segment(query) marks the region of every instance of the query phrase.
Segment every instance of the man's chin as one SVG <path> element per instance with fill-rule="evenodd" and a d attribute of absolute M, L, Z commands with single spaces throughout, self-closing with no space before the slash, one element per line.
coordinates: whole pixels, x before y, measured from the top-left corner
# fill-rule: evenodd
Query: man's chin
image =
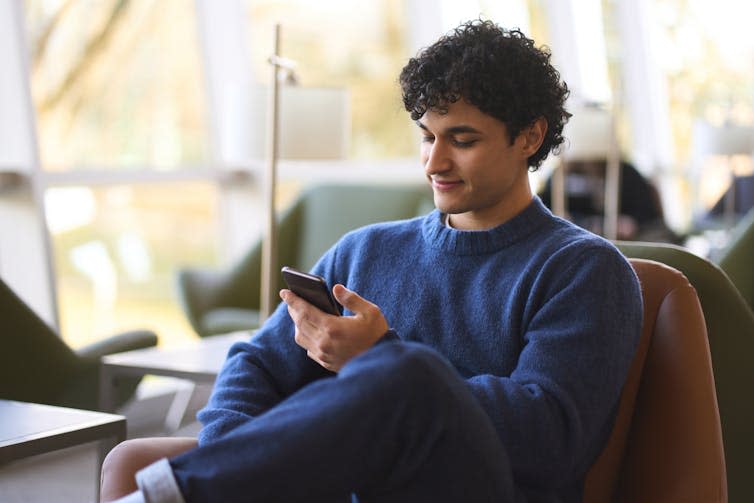
<path fill-rule="evenodd" d="M 455 215 L 467 212 L 467 211 L 456 206 L 445 204 L 439 204 L 435 201 L 435 206 L 441 213 L 451 215 Z"/>
<path fill-rule="evenodd" d="M 455 214 L 463 212 L 458 208 L 458 206 L 449 201 L 447 197 L 443 197 L 442 195 L 435 194 L 433 199 L 435 207 L 442 213 L 447 214 Z"/>

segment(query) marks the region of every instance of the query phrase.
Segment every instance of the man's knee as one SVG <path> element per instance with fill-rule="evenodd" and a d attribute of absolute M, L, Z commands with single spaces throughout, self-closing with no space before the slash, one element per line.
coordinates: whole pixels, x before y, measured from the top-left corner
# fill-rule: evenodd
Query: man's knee
<path fill-rule="evenodd" d="M 396 355 L 393 371 L 404 378 L 412 380 L 416 380 L 420 383 L 425 379 L 433 380 L 458 379 L 458 374 L 445 357 L 433 349 L 421 344 L 415 343 L 403 344 L 403 351 Z"/>
<path fill-rule="evenodd" d="M 136 490 L 135 474 L 143 468 L 162 458 L 168 458 L 176 456 L 196 446 L 196 439 L 190 438 L 167 437 L 165 438 L 144 438 L 127 440 L 119 444 L 108 453 L 103 463 L 101 475 L 101 501 L 110 501 L 126 495 Z"/>
<path fill-rule="evenodd" d="M 343 377 L 353 374 L 362 373 L 368 377 L 368 382 L 376 386 L 381 386 L 396 390 L 401 390 L 410 394 L 425 391 L 439 387 L 443 389 L 461 384 L 462 380 L 460 376 L 448 361 L 436 351 L 422 344 L 406 342 L 396 343 L 391 342 L 376 346 L 366 353 L 349 363 L 341 372 Z"/>
<path fill-rule="evenodd" d="M 142 463 L 143 454 L 141 447 L 145 439 L 136 439 L 123 442 L 117 445 L 108 453 L 103 462 L 101 470 L 101 486 L 100 497 L 103 502 L 111 501 L 129 494 L 137 489 L 135 478 L 135 473 L 149 462 Z"/>

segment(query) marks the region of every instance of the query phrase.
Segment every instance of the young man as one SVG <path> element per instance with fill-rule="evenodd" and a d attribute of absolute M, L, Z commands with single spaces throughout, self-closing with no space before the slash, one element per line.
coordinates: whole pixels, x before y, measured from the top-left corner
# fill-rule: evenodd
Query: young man
<path fill-rule="evenodd" d="M 549 62 L 549 54 L 517 31 L 506 31 L 489 22 L 476 21 L 463 25 L 410 60 L 400 76 L 404 103 L 422 133 L 421 158 L 437 209 L 425 217 L 370 226 L 348 234 L 321 258 L 313 271 L 325 277 L 345 310 L 343 317 L 327 315 L 285 289 L 280 295 L 284 302 L 251 341 L 233 346 L 207 406 L 198 414 L 203 426 L 198 448 L 148 467 L 138 475 L 140 490 L 128 501 L 348 501 L 353 494 L 360 501 L 580 501 L 584 478 L 608 437 L 623 384 L 639 338 L 642 311 L 639 285 L 628 263 L 608 242 L 552 215 L 531 192 L 527 174 L 563 141 L 561 133 L 568 114 L 563 107 L 568 91 Z"/>

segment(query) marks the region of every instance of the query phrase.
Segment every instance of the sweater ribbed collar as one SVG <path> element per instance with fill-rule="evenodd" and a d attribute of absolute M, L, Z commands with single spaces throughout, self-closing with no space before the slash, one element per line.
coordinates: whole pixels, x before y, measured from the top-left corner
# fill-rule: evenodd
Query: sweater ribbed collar
<path fill-rule="evenodd" d="M 422 225 L 422 234 L 428 245 L 438 250 L 456 255 L 476 255 L 494 253 L 522 240 L 552 220 L 552 215 L 537 196 L 534 196 L 532 202 L 521 212 L 506 222 L 494 228 L 480 231 L 467 231 L 448 228 L 444 222 L 444 214 L 436 209 L 424 218 Z"/>

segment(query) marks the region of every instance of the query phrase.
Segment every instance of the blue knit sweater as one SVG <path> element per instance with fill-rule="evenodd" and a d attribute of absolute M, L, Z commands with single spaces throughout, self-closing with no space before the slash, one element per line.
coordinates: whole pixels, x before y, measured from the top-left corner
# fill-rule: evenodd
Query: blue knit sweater
<path fill-rule="evenodd" d="M 501 226 L 485 231 L 461 231 L 447 228 L 437 210 L 422 218 L 369 226 L 348 234 L 322 257 L 313 270 L 333 284 L 341 283 L 379 306 L 401 340 L 418 341 L 439 350 L 454 365 L 491 418 L 510 457 L 516 482 L 528 494 L 573 492 L 600 451 L 611 428 L 619 396 L 640 335 L 642 305 L 638 281 L 629 264 L 609 242 L 556 217 L 536 197 L 524 211 Z M 204 425 L 199 443 L 209 442 L 268 409 L 310 381 L 329 374 L 294 343 L 292 323 L 283 304 L 250 342 L 233 346 L 208 405 L 197 416 Z"/>

